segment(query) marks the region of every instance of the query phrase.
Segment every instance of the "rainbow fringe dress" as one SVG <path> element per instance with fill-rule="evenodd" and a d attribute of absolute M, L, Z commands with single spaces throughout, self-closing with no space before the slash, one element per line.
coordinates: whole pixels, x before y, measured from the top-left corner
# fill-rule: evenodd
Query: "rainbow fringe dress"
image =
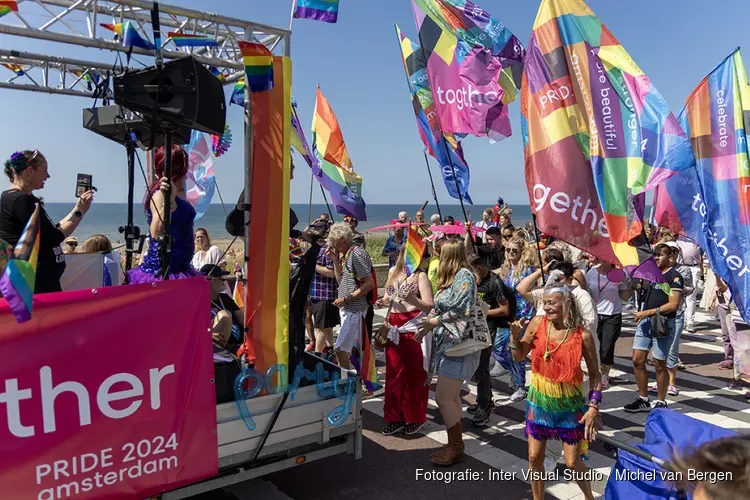
<path fill-rule="evenodd" d="M 546 346 L 548 319 L 544 318 L 537 329 L 532 348 L 532 373 L 527 398 L 526 421 L 526 437 L 531 436 L 538 440 L 554 439 L 569 444 L 575 444 L 584 440 L 584 425 L 578 423 L 587 409 L 582 387 L 583 375 L 580 365 L 582 357 L 582 332 L 580 328 L 570 334 L 567 340 L 545 361 L 544 356 Z M 549 343 L 550 352 L 556 348 L 557 344 Z"/>

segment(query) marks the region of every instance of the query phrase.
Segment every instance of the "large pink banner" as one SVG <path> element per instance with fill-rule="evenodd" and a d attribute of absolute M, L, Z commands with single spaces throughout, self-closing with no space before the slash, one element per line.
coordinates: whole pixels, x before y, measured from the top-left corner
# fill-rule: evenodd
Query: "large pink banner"
<path fill-rule="evenodd" d="M 218 467 L 214 378 L 210 333 L 210 298 L 208 282 L 199 278 L 148 285 L 134 285 L 34 296 L 32 320 L 18 325 L 4 300 L 0 299 L 0 497 L 16 500 L 91 499 L 140 499 L 215 475 Z"/>

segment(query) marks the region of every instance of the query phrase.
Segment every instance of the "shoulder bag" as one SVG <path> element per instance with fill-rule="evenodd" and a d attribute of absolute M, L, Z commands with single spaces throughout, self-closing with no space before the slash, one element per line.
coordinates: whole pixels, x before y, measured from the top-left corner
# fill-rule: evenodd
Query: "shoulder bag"
<path fill-rule="evenodd" d="M 666 338 L 668 334 L 667 318 L 660 313 L 660 308 L 657 306 L 655 315 L 650 317 L 651 337 L 654 339 L 659 339 Z M 649 289 L 646 297 L 644 301 L 644 309 L 649 300 L 650 296 L 654 288 L 654 284 L 650 283 Z"/>
<path fill-rule="evenodd" d="M 458 344 L 445 350 L 444 355 L 451 357 L 462 357 L 484 349 L 492 345 L 491 337 L 488 324 L 487 325 L 486 316 L 489 310 L 489 305 L 478 298 L 477 287 L 475 283 L 474 288 L 474 300 L 472 309 L 473 314 L 468 326 L 467 333 Z"/>

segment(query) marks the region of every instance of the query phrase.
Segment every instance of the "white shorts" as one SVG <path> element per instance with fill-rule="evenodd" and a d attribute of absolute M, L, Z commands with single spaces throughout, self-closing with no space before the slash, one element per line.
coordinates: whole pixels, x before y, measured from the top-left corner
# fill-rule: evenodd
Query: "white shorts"
<path fill-rule="evenodd" d="M 333 348 L 342 352 L 351 353 L 355 344 L 357 345 L 361 342 L 360 337 L 362 333 L 363 324 L 365 316 L 365 312 L 353 312 L 342 309 L 340 311 L 341 324 L 337 339 Z"/>

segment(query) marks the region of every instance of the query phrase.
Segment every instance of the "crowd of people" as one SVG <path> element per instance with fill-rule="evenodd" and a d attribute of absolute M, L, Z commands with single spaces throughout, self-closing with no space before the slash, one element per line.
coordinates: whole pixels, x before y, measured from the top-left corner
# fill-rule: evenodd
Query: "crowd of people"
<path fill-rule="evenodd" d="M 548 441 L 560 441 L 566 465 L 580 474 L 579 484 L 585 498 L 593 498 L 581 458 L 599 428 L 599 409 L 607 389 L 618 380 L 611 375 L 616 344 L 621 334 L 624 310 L 632 309 L 636 327 L 632 358 L 639 396 L 623 410 L 640 413 L 668 406 L 666 397 L 679 394 L 679 346 L 683 330 L 695 332 L 698 290 L 702 289 L 706 309 L 718 312 L 726 354 L 720 368 L 733 371 L 731 388 L 744 387 L 734 359 L 732 297 L 726 283 L 706 269 L 700 248 L 690 241 L 660 229 L 647 227 L 656 262 L 671 292 L 648 282 L 629 279 L 623 272 L 547 235 L 536 236 L 531 227 L 514 227 L 511 210 L 499 198 L 497 206 L 484 210 L 480 223 L 467 222 L 460 231 L 440 231 L 441 227 L 458 225 L 452 217 L 432 216 L 428 225 L 421 210 L 411 222 L 406 212 L 400 212 L 381 252 L 390 261 L 383 297 L 379 297 L 376 273 L 357 220 L 349 215 L 334 225 L 324 213 L 302 233 L 290 234 L 290 260 L 299 269 L 309 269 L 299 296 L 305 313 L 306 350 L 346 369 L 374 334 L 374 309 L 386 309 L 383 334 L 386 363 L 384 401 L 385 435 L 418 433 L 425 423 L 430 384 L 436 376 L 435 396 L 448 436 L 447 444 L 430 456 L 435 465 L 451 466 L 464 455 L 461 388 L 468 379 L 477 381 L 477 402 L 467 407 L 474 426 L 488 426 L 493 406 L 491 379 L 504 370 L 510 375 L 510 402 L 526 401 L 526 432 L 530 465 L 534 498 L 544 497 L 544 454 Z M 161 280 L 203 276 L 211 280 L 212 339 L 231 352 L 243 353 L 252 364 L 253 356 L 244 334 L 244 310 L 231 298 L 223 252 L 212 243 L 207 230 L 193 227 L 195 212 L 182 191 L 189 161 L 183 148 L 175 145 L 170 153 L 161 148 L 155 152 L 155 181 L 148 189 L 144 206 L 149 226 L 146 249 L 139 264 L 128 272 L 128 283 L 152 283 Z M 65 267 L 63 243 L 67 252 L 77 252 L 78 241 L 72 235 L 92 205 L 94 192 L 82 193 L 68 216 L 54 224 L 33 192 L 43 188 L 50 176 L 47 161 L 39 151 L 14 153 L 4 166 L 12 185 L 0 196 L 0 238 L 15 246 L 38 204 L 40 208 L 40 244 L 35 293 L 61 292 L 60 279 Z M 416 271 L 407 270 L 405 252 L 408 222 L 428 244 Z M 166 206 L 171 210 L 172 253 L 168 270 L 161 250 Z M 82 244 L 83 252 L 105 252 L 113 249 L 107 238 L 97 234 Z M 486 331 L 491 341 L 476 348 L 466 346 Z M 165 155 L 171 154 L 172 177 L 164 177 Z M 655 383 L 648 385 L 648 362 L 656 369 Z M 242 235 L 242 223 L 226 220 Z M 527 385 L 527 365 L 532 373 Z"/>

